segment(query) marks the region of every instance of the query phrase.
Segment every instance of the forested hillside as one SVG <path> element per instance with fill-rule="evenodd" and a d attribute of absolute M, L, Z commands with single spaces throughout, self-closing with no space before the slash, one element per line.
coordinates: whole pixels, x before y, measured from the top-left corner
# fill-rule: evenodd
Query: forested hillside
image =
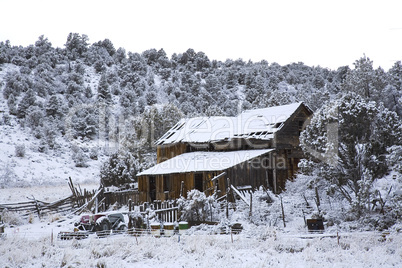
<path fill-rule="evenodd" d="M 59 155 L 68 152 L 75 167 L 85 169 L 90 167 L 91 163 L 102 161 L 100 176 L 103 183 L 109 185 L 130 182 L 138 171 L 153 164 L 155 160 L 155 149 L 153 143 L 182 117 L 222 115 L 237 115 L 241 110 L 279 105 L 302 101 L 315 111 L 318 116 L 303 137 L 305 151 L 311 148 L 321 153 L 329 151 L 325 126 L 340 119 L 340 125 L 342 140 L 339 148 L 345 153 L 340 155 L 343 166 L 339 170 L 325 169 L 325 174 L 319 174 L 331 180 L 336 177 L 338 188 L 334 189 L 353 201 L 342 184 L 349 185 L 349 175 L 353 173 L 351 191 L 358 195 L 362 186 L 360 181 L 364 174 L 370 174 L 370 179 L 375 180 L 393 172 L 400 172 L 401 148 L 402 80 L 402 63 L 398 60 L 390 70 L 374 69 L 372 61 L 366 55 L 356 60 L 352 68 L 341 66 L 335 71 L 318 66 L 307 66 L 300 62 L 283 66 L 266 61 L 254 62 L 237 59 L 228 59 L 224 62 L 209 59 L 205 53 L 191 49 L 168 56 L 163 49 L 150 49 L 140 53 L 127 51 L 123 48 L 115 48 L 111 40 L 106 40 L 90 43 L 86 34 L 70 33 L 63 48 L 55 48 L 46 37 L 40 36 L 34 44 L 26 47 L 14 46 L 8 41 L 0 42 L 0 76 L 1 94 L 0 128 L 20 127 L 27 136 L 33 137 L 35 146 L 31 146 L 27 149 L 16 144 L 15 157 L 23 157 L 26 150 L 34 150 L 41 154 Z M 319 169 L 316 155 L 305 161 L 304 171 L 310 175 Z M 4 185 L 10 181 L 11 171 L 3 165 L 0 175 L 0 182 Z M 335 116 L 330 110 L 335 105 L 342 117 Z"/>

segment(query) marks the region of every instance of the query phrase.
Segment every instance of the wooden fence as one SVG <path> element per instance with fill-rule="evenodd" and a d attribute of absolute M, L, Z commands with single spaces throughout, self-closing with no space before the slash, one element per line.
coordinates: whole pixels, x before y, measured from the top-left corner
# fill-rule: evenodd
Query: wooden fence
<path fill-rule="evenodd" d="M 168 201 L 157 201 L 157 200 L 152 203 L 150 203 L 146 202 L 140 205 L 139 204 L 140 212 L 144 214 L 149 210 L 155 213 L 156 214 L 156 218 L 160 221 L 167 222 L 174 222 L 179 220 L 180 218 L 180 213 L 177 201 L 176 200 Z"/>
<path fill-rule="evenodd" d="M 72 195 L 54 202 L 46 202 L 38 200 L 33 197 L 30 201 L 0 204 L 0 214 L 5 210 L 10 212 L 14 212 L 20 214 L 22 218 L 28 218 L 32 216 L 36 215 L 40 218 L 45 215 L 59 213 L 63 214 L 76 212 L 78 208 L 85 205 L 91 200 L 95 193 L 95 191 L 88 191 L 84 188 L 82 191 L 80 187 L 76 188 L 72 183 L 71 178 L 70 179 L 69 186 L 72 191 Z"/>
<path fill-rule="evenodd" d="M 127 189 L 129 190 L 124 190 L 109 192 L 103 192 L 98 199 L 99 200 L 99 208 L 102 210 L 107 210 L 113 206 L 121 207 L 124 206 L 129 206 L 129 203 L 131 199 L 131 204 L 135 206 L 140 204 L 139 197 L 139 193 L 137 189 Z"/>
<path fill-rule="evenodd" d="M 24 218 L 28 218 L 32 215 L 38 215 L 40 218 L 44 215 L 50 214 L 72 212 L 76 207 L 73 201 L 74 201 L 73 196 L 69 196 L 69 197 L 62 199 L 52 203 L 45 202 L 34 199 L 30 201 L 22 202 L 18 203 L 0 204 L 0 212 L 3 212 L 5 210 L 18 213 Z"/>
<path fill-rule="evenodd" d="M 80 214 L 85 212 L 89 213 L 93 213 L 115 209 L 125 206 L 130 210 L 135 206 L 139 206 L 140 212 L 144 214 L 154 214 L 159 221 L 168 222 L 174 222 L 180 220 L 180 213 L 177 200 L 155 201 L 152 203 L 140 203 L 138 190 L 132 188 L 115 191 L 108 191 L 109 189 L 100 188 L 96 191 L 89 191 L 74 186 L 70 177 L 69 184 L 72 195 L 60 200 L 50 203 L 45 202 L 34 199 L 26 202 L 4 204 L 0 204 L 0 212 L 6 209 L 9 211 L 19 213 L 23 217 L 27 218 L 31 215 L 37 215 L 40 217 L 47 214 L 62 213 L 69 213 Z M 231 186 L 231 190 L 239 196 L 246 204 L 250 206 L 250 216 L 252 212 L 252 195 L 251 187 L 237 187 Z M 226 209 L 228 211 L 228 205 Z"/>

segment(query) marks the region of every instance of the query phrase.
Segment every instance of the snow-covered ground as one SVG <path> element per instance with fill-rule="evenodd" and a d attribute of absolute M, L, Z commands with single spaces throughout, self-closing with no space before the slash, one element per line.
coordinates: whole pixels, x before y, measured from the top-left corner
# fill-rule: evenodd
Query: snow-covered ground
<path fill-rule="evenodd" d="M 57 240 L 57 233 L 72 223 L 74 219 L 50 222 L 46 220 L 26 226 L 8 229 L 7 236 L 0 239 L 0 267 L 324 267 L 402 267 L 402 236 L 392 232 L 384 238 L 378 233 L 363 233 L 341 234 L 340 239 L 327 237 L 303 238 L 268 227 L 247 227 L 240 235 L 210 235 L 202 231 L 189 235 L 185 235 L 159 238 L 147 235 L 137 237 L 128 235 L 117 235 L 104 238 L 99 238 L 94 235 L 82 240 Z"/>
<path fill-rule="evenodd" d="M 71 195 L 72 193 L 66 181 L 65 183 L 58 185 L 48 185 L 25 187 L 18 187 L 6 188 L 0 189 L 0 204 L 16 203 L 20 202 L 24 202 L 34 198 L 38 200 L 50 203 L 67 197 Z M 79 186 L 82 190 L 86 189 L 89 191 L 99 188 L 99 184 L 92 183 L 90 184 L 77 184 L 74 186 Z"/>
<path fill-rule="evenodd" d="M 83 240 L 58 240 L 57 233 L 65 231 L 72 231 L 79 216 L 63 216 L 56 214 L 40 218 L 34 217 L 32 222 L 14 226 L 6 225 L 4 237 L 0 238 L 0 267 L 323 267 L 402 267 L 402 237 L 400 233 L 391 230 L 388 235 L 378 232 L 339 232 L 339 241 L 335 229 L 329 229 L 323 234 L 310 234 L 290 223 L 284 228 L 261 226 L 245 223 L 243 233 L 235 235 L 225 234 L 211 234 L 211 228 L 190 229 L 187 233 L 179 236 L 157 238 L 150 235 L 145 235 L 137 237 L 125 234 L 115 235 L 100 239 L 94 234 Z M 52 201 L 70 194 L 68 186 L 46 186 L 26 188 L 0 189 L 0 203 L 23 201 L 32 193 L 35 198 Z M 97 184 L 80 186 L 90 189 Z"/>

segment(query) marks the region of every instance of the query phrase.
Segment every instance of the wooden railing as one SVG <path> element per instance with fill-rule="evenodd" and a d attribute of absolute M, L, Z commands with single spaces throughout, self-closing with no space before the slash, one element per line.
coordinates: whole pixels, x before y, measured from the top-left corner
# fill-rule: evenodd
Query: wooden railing
<path fill-rule="evenodd" d="M 157 200 L 152 203 L 145 202 L 139 206 L 140 210 L 140 212 L 144 214 L 149 213 L 147 214 L 154 212 L 156 215 L 157 220 L 164 222 L 174 222 L 179 220 L 180 216 L 178 204 L 176 200 L 172 201 L 159 201 Z"/>

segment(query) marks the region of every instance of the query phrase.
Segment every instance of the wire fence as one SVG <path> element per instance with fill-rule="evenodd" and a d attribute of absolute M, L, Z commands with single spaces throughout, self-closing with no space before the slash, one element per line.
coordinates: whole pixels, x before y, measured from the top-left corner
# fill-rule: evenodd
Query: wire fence
<path fill-rule="evenodd" d="M 61 241 L 66 240 L 78 240 L 90 238 L 95 238 L 99 239 L 116 236 L 123 237 L 128 239 L 138 237 L 155 237 L 159 238 L 163 237 L 184 236 L 205 236 L 238 235 L 243 232 L 243 228 L 221 228 L 210 229 L 209 231 L 194 231 L 190 229 L 142 228 L 134 228 L 123 231 L 112 230 L 95 232 L 84 232 L 80 231 L 76 232 L 61 232 L 55 233 L 57 231 L 45 229 L 42 231 L 30 231 L 26 230 L 20 231 L 19 228 L 14 228 L 3 234 L 0 238 L 5 239 L 10 239 L 17 238 L 31 240 L 49 239 L 53 241 L 57 240 Z M 334 233 L 306 233 L 302 234 L 276 233 L 275 238 L 280 239 L 294 241 L 298 240 L 323 239 L 335 239 L 338 241 L 345 238 L 357 238 L 362 239 L 374 236 L 380 240 L 385 239 L 391 234 L 388 232 L 336 232 Z M 249 238 L 253 238 L 247 231 L 243 237 Z M 262 234 L 260 237 L 264 237 Z"/>

